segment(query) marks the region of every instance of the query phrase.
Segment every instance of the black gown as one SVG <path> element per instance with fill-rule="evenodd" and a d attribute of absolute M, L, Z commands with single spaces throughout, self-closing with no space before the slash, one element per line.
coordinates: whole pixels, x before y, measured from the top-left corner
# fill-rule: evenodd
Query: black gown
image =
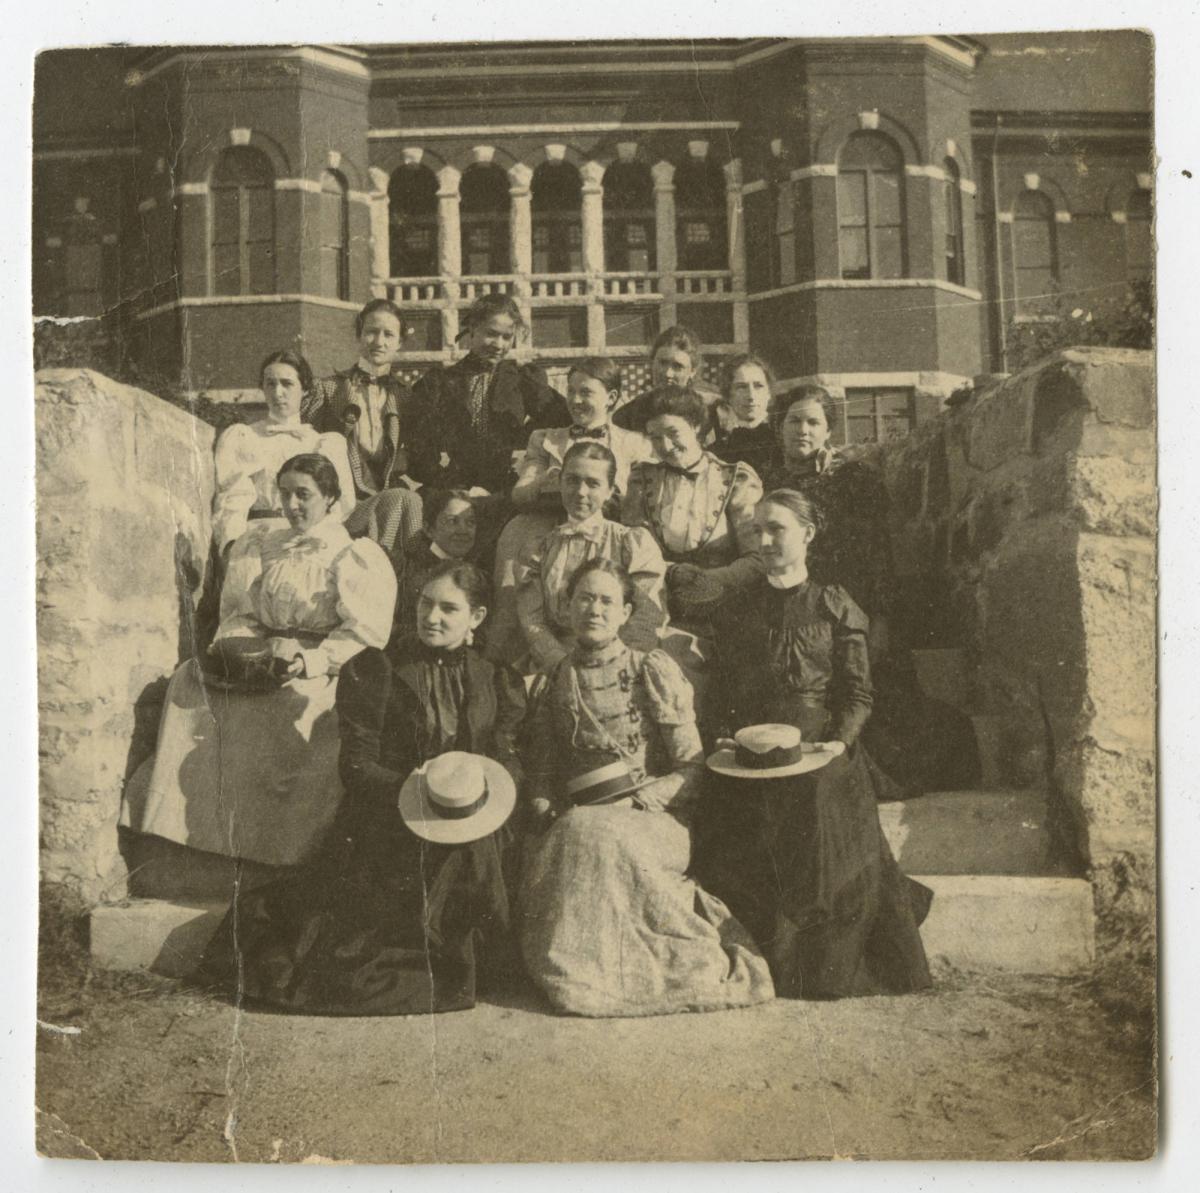
<path fill-rule="evenodd" d="M 932 984 L 918 929 L 927 912 L 933 893 L 901 873 L 880 828 L 876 803 L 880 774 L 858 739 L 871 711 L 871 684 L 866 639 L 868 620 L 843 588 L 812 583 L 777 591 L 763 578 L 717 615 L 716 628 L 718 663 L 728 731 L 767 721 L 798 725 L 806 741 L 843 740 L 848 750 L 821 769 L 808 774 L 772 780 L 731 779 L 712 774 L 699 819 L 695 874 L 702 885 L 726 903 L 763 949 L 780 997 L 821 998 L 916 991 Z"/>
<path fill-rule="evenodd" d="M 195 978 L 248 1000 L 302 1013 L 337 1015 L 394 1015 L 469 1009 L 475 1002 L 477 982 L 499 984 L 512 979 L 519 967 L 511 935 L 508 897 L 515 835 L 512 822 L 483 839 L 449 847 L 418 838 L 404 825 L 396 806 L 401 784 L 414 767 L 448 750 L 472 751 L 496 758 L 519 780 L 515 734 L 524 715 L 525 695 L 521 679 L 463 647 L 451 652 L 431 651 L 411 637 L 386 653 L 372 649 L 355 656 L 341 672 L 337 693 L 344 800 L 323 852 L 312 865 L 267 886 L 238 896 L 207 949 Z"/>

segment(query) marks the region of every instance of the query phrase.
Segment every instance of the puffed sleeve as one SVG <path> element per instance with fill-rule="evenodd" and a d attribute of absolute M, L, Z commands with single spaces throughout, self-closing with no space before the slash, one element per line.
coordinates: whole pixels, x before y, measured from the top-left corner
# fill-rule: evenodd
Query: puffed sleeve
<path fill-rule="evenodd" d="M 258 523 L 234 541 L 222 586 L 220 602 L 220 623 L 214 639 L 268 637 L 258 617 L 258 599 L 262 575 L 262 542 L 270 531 L 265 523 Z"/>
<path fill-rule="evenodd" d="M 630 620 L 631 627 L 638 635 L 638 640 L 645 640 L 652 644 L 657 640 L 658 633 L 666 619 L 663 594 L 666 565 L 658 543 L 645 527 L 632 527 L 624 529 L 620 562 L 632 579 L 641 598 L 636 604 Z"/>
<path fill-rule="evenodd" d="M 681 812 L 696 799 L 700 790 L 703 749 L 695 721 L 692 687 L 676 663 L 662 650 L 653 650 L 644 657 L 642 675 L 651 715 L 658 727 L 671 768 L 670 773 L 657 777 L 638 790 L 636 803 L 647 810 Z"/>
<path fill-rule="evenodd" d="M 351 798 L 381 807 L 393 804 L 404 776 L 380 764 L 382 732 L 391 691 L 392 673 L 388 659 L 381 650 L 367 649 L 350 659 L 339 675 L 336 693 L 336 708 L 340 735 L 339 774 L 343 785 Z"/>
<path fill-rule="evenodd" d="M 550 546 L 551 534 L 525 543 L 519 554 L 514 569 L 516 610 L 520 625 L 536 667 L 540 670 L 549 668 L 568 653 L 547 622 L 542 577 L 547 564 L 547 551 Z"/>
<path fill-rule="evenodd" d="M 531 433 L 518 478 L 510 494 L 513 505 L 528 506 L 534 504 L 542 492 L 543 486 L 554 463 L 545 447 L 546 429 L 538 429 Z"/>
<path fill-rule="evenodd" d="M 256 433 L 246 424 L 233 424 L 225 429 L 217 440 L 214 452 L 215 492 L 213 506 L 213 536 L 218 549 L 222 550 L 245 532 L 248 524 L 248 516 L 257 496 L 253 478 L 255 460 L 253 450 Z"/>
<path fill-rule="evenodd" d="M 870 620 L 842 587 L 834 585 L 824 588 L 823 599 L 828 614 L 833 620 L 833 673 L 830 687 L 831 739 L 844 741 L 848 747 L 854 744 L 870 716 L 873 700 L 867 640 Z"/>
<path fill-rule="evenodd" d="M 334 432 L 326 432 L 319 435 L 315 450 L 333 464 L 338 477 L 341 494 L 337 508 L 343 520 L 354 510 L 356 503 L 356 489 L 349 461 L 347 442 L 344 435 Z"/>
<path fill-rule="evenodd" d="M 337 611 L 341 622 L 319 646 L 301 651 L 307 676 L 336 675 L 346 662 L 365 647 L 383 648 L 390 635 L 397 593 L 397 582 L 393 568 L 385 552 L 368 538 L 354 541 L 337 555 L 331 566 L 337 594 Z"/>

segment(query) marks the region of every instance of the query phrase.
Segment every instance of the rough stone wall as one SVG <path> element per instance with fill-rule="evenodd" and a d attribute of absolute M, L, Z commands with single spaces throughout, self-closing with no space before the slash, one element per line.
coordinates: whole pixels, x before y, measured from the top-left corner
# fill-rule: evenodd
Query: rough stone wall
<path fill-rule="evenodd" d="M 906 440 L 872 451 L 892 494 L 893 538 L 902 587 L 900 629 L 912 644 L 964 646 L 976 666 L 976 705 L 999 725 L 1005 779 L 1019 785 L 1048 781 L 1056 804 L 1062 846 L 1086 868 L 1094 883 L 1102 941 L 1152 949 L 1155 868 L 1156 536 L 1155 408 L 1152 354 L 1143 351 L 1094 348 L 1065 351 L 1006 381 L 987 383 Z"/>
<path fill-rule="evenodd" d="M 124 869 L 117 848 L 116 816 L 139 720 L 150 722 L 165 678 L 191 649 L 191 621 L 209 555 L 213 429 L 174 406 L 85 369 L 47 369 L 36 374 L 37 574 L 41 860 L 43 880 L 68 885 L 90 900 L 123 895 Z"/>

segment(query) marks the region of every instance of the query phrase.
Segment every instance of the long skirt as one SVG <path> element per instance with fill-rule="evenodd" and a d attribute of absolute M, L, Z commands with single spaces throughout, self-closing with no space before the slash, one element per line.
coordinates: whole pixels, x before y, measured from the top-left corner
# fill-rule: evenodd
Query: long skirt
<path fill-rule="evenodd" d="M 861 745 L 819 770 L 800 776 L 769 780 L 730 779 L 712 775 L 699 815 L 696 878 L 726 902 L 765 952 L 779 997 L 810 999 L 917 991 L 932 984 L 918 928 L 928 911 L 933 892 L 901 874 L 879 825 L 873 769 Z"/>
<path fill-rule="evenodd" d="M 672 815 L 612 806 L 574 808 L 554 822 L 542 836 L 527 838 L 524 850 L 517 933 L 527 972 L 558 1012 L 588 1016 L 640 1016 L 749 1006 L 774 997 L 767 965 L 744 929 L 721 902 L 684 875 L 691 855 L 689 830 Z"/>
<path fill-rule="evenodd" d="M 211 941 L 193 979 L 225 990 L 231 997 L 301 1013 L 325 1015 L 407 1015 L 464 1010 L 475 1006 L 478 980 L 496 985 L 512 980 L 518 968 L 510 934 L 508 897 L 502 867 L 513 837 L 508 827 L 480 840 L 456 847 L 429 844 L 410 834 L 393 811 L 390 826 L 348 836 L 341 818 L 319 860 L 296 874 L 237 898 Z"/>
<path fill-rule="evenodd" d="M 271 692 L 244 692 L 207 685 L 196 659 L 179 667 L 168 685 L 155 756 L 140 767 L 126 784 L 120 824 L 202 850 L 274 865 L 291 865 L 304 861 L 332 824 L 342 795 L 338 771 L 339 736 L 335 710 L 336 678 L 324 676 L 294 680 Z"/>

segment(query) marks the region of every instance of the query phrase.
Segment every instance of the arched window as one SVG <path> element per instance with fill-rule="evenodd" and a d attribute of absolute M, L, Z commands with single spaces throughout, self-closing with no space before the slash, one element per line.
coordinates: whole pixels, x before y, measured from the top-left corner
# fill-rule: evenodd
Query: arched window
<path fill-rule="evenodd" d="M 1152 208 L 1150 191 L 1138 188 L 1130 196 L 1126 205 L 1125 237 L 1126 241 L 1126 274 L 1130 281 L 1150 278 L 1154 265 L 1154 252 L 1152 228 Z"/>
<path fill-rule="evenodd" d="M 460 202 L 463 270 L 466 276 L 511 273 L 509 247 L 509 186 L 505 171 L 495 164 L 475 163 L 464 172 L 460 185 Z"/>
<path fill-rule="evenodd" d="M 348 186 L 342 174 L 332 170 L 323 172 L 320 199 L 320 240 L 321 294 L 344 300 L 349 299 L 349 203 Z"/>
<path fill-rule="evenodd" d="M 583 271 L 581 209 L 582 187 L 578 170 L 567 162 L 544 162 L 534 171 L 531 187 L 533 254 L 533 273 L 579 273 Z"/>
<path fill-rule="evenodd" d="M 1013 255 L 1015 295 L 1019 314 L 1035 314 L 1045 306 L 1047 300 L 1057 288 L 1058 278 L 1055 213 L 1053 204 L 1047 196 L 1038 191 L 1026 190 L 1017 198 L 1013 213 Z"/>
<path fill-rule="evenodd" d="M 604 199 L 605 262 L 608 269 L 617 272 L 650 273 L 656 268 L 656 230 L 652 179 L 648 168 L 642 163 L 615 162 L 604 172 Z"/>
<path fill-rule="evenodd" d="M 887 136 L 873 131 L 854 132 L 843 147 L 838 161 L 838 205 L 840 273 L 846 279 L 895 278 L 906 276 L 906 250 L 904 228 L 903 162 L 899 150 Z"/>
<path fill-rule="evenodd" d="M 391 276 L 405 278 L 434 276 L 438 274 L 438 183 L 432 171 L 422 164 L 401 165 L 391 176 L 388 189 L 389 205 L 389 267 Z"/>
<path fill-rule="evenodd" d="M 960 184 L 961 176 L 956 162 L 951 158 L 946 158 L 943 164 L 945 179 L 943 185 L 943 198 L 945 229 L 945 249 L 946 277 L 949 282 L 963 287 L 966 283 L 961 188 Z"/>
<path fill-rule="evenodd" d="M 677 262 L 680 270 L 715 271 L 728 269 L 728 256 L 724 177 L 720 168 L 709 160 L 690 157 L 678 167 L 674 177 L 677 215 L 676 225 Z"/>
<path fill-rule="evenodd" d="M 275 292 L 274 240 L 274 175 L 270 162 L 264 154 L 250 147 L 229 147 L 221 154 L 211 180 L 212 293 L 220 295 L 261 294 Z"/>

